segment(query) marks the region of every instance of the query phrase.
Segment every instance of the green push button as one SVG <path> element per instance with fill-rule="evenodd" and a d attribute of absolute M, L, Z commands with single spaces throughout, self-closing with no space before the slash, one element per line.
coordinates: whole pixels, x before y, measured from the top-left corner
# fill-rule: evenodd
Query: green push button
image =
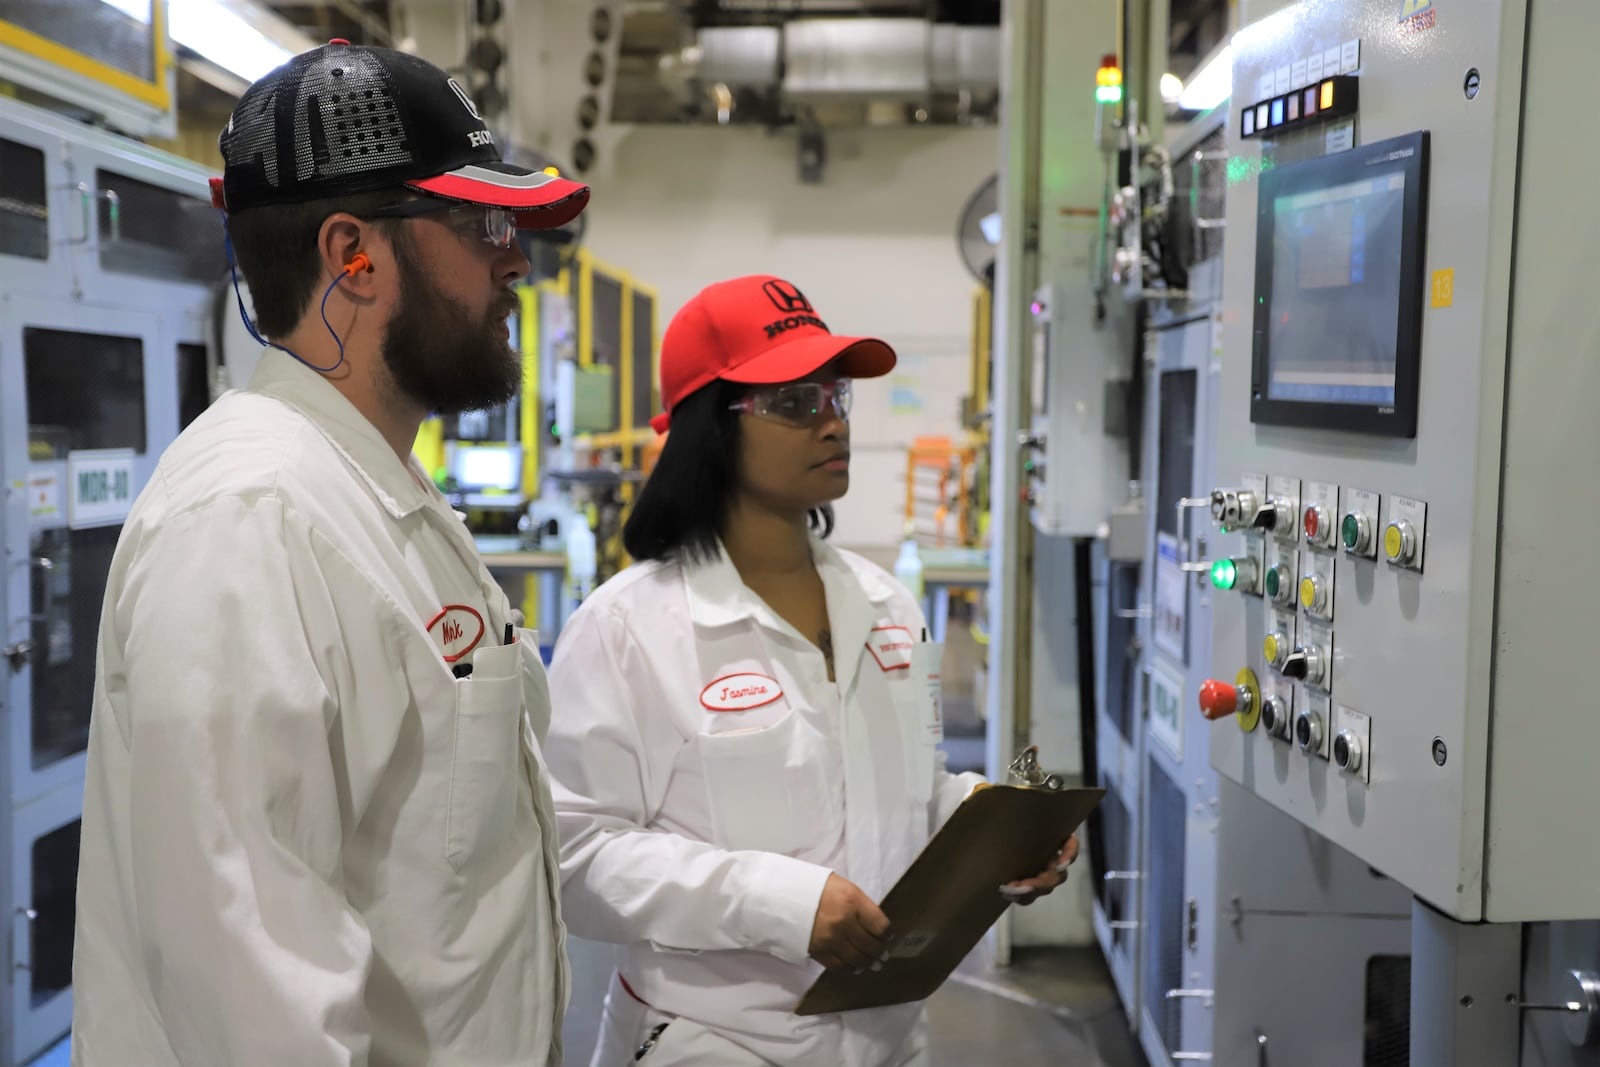
<path fill-rule="evenodd" d="M 1360 537 L 1359 520 L 1353 512 L 1344 516 L 1341 526 L 1342 543 L 1347 550 L 1354 551 L 1357 547 Z"/>
<path fill-rule="evenodd" d="M 1220 590 L 1230 590 L 1234 588 L 1237 582 L 1237 564 L 1231 559 L 1222 559 L 1213 563 L 1211 570 L 1211 579 L 1214 586 Z"/>
<path fill-rule="evenodd" d="M 1279 595 L 1281 580 L 1280 569 L 1275 566 L 1268 570 L 1265 579 L 1265 589 L 1268 597 L 1276 599 Z"/>

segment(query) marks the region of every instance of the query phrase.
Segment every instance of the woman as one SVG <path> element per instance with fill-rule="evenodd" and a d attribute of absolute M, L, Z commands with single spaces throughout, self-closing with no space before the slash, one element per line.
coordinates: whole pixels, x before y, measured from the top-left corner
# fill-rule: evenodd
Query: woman
<path fill-rule="evenodd" d="M 640 562 L 604 586 L 575 613 L 560 638 L 550 676 L 556 716 L 547 744 L 561 839 L 564 916 L 576 935 L 627 946 L 608 995 L 593 1067 L 813 1065 L 882 1067 L 926 1063 L 922 1007 L 914 1004 L 809 1018 L 792 1012 L 822 967 L 867 968 L 889 950 L 888 922 L 876 904 L 981 777 L 946 773 L 931 727 L 927 682 L 912 670 L 924 621 L 916 601 L 883 570 L 825 544 L 833 523 L 829 505 L 848 490 L 850 380 L 885 375 L 896 362 L 890 346 L 876 339 L 834 337 L 794 285 L 759 275 L 711 285 L 679 311 L 662 340 L 661 382 L 671 434 L 623 532 L 627 551 Z M 1055 868 L 1006 888 L 1012 899 L 1029 900 L 1058 886 L 1077 848 L 1071 840 Z"/>

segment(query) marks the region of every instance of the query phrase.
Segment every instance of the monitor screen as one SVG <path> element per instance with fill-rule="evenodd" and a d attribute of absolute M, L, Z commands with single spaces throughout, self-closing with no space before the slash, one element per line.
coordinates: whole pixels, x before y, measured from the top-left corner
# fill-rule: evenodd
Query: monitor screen
<path fill-rule="evenodd" d="M 1414 436 L 1421 322 L 1427 135 L 1421 133 L 1269 171 L 1262 176 L 1258 217 L 1252 419 L 1258 423 L 1351 430 L 1397 436 Z"/>
<path fill-rule="evenodd" d="M 449 473 L 463 490 L 498 490 L 506 492 L 518 492 L 521 488 L 521 448 L 516 446 L 475 446 L 458 444 L 453 447 L 449 464 Z"/>
<path fill-rule="evenodd" d="M 1274 203 L 1275 237 L 1267 395 L 1273 399 L 1380 405 L 1394 405 L 1395 373 L 1405 174 L 1391 173 L 1334 187 L 1281 197 Z"/>

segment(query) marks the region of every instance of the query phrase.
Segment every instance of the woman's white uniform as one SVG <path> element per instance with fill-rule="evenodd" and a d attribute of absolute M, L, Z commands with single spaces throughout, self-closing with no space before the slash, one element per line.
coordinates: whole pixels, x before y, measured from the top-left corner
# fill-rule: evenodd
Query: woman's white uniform
<path fill-rule="evenodd" d="M 727 557 L 699 566 L 655 563 L 636 566 L 606 584 L 573 615 L 558 644 L 550 678 L 556 714 L 546 745 L 561 840 L 564 918 L 576 935 L 626 946 L 608 998 L 594 1067 L 628 1064 L 658 1025 L 669 1023 L 641 1062 L 649 1067 L 772 1064 L 875 1067 L 926 1062 L 923 1014 L 920 1004 L 803 1018 L 792 1011 L 822 968 L 807 957 L 813 922 L 828 874 L 835 871 L 880 901 L 932 834 L 982 779 L 948 774 L 938 748 L 937 704 L 910 667 L 925 624 L 916 600 L 882 569 L 813 539 L 814 554 L 826 593 L 837 680 L 830 684 L 823 653 L 747 588 Z"/>

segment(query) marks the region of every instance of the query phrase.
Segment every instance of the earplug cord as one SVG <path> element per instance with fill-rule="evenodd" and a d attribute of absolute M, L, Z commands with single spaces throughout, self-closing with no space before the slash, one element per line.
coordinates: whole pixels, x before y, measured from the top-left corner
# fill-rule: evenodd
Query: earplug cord
<path fill-rule="evenodd" d="M 354 272 L 348 269 L 340 273 L 329 286 L 322 297 L 320 309 L 322 320 L 339 349 L 339 358 L 336 363 L 328 367 L 317 366 L 285 346 L 272 342 L 261 336 L 245 309 L 239 285 L 238 273 L 227 223 L 227 213 L 223 210 L 222 217 L 225 240 L 225 247 L 236 300 L 241 319 L 250 335 L 262 346 L 280 350 L 318 373 L 326 374 L 338 369 L 345 360 L 344 344 L 327 317 L 326 306 L 331 294 L 344 279 Z"/>

